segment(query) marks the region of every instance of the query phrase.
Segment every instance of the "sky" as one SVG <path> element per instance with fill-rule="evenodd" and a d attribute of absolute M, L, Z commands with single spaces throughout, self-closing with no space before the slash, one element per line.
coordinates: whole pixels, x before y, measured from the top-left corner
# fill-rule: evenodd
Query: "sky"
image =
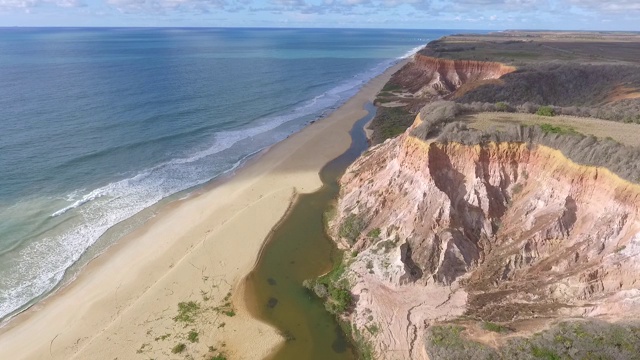
<path fill-rule="evenodd" d="M 608 30 L 640 31 L 640 0 L 398 0 L 0 0 L 0 26 L 90 26 L 113 27 L 123 26 L 162 27 L 263 27 L 380 28 L 501 30 L 506 29 Z"/>

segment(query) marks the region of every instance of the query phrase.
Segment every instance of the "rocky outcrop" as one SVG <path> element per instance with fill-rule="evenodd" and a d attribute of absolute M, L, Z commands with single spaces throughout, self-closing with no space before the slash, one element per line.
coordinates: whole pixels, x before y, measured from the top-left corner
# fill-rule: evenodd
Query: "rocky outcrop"
<path fill-rule="evenodd" d="M 408 64 L 392 78 L 392 82 L 402 85 L 417 96 L 430 94 L 434 95 L 447 95 L 458 89 L 464 84 L 481 82 L 487 80 L 497 79 L 506 74 L 515 71 L 515 67 L 509 66 L 495 62 L 487 62 L 467 60 L 452 60 L 416 54 L 412 62 Z"/>
<path fill-rule="evenodd" d="M 373 148 L 350 167 L 342 178 L 336 217 L 330 223 L 332 233 L 341 246 L 357 254 L 349 264 L 347 274 L 357 303 L 350 319 L 357 329 L 380 329 L 370 334 L 381 358 L 406 359 L 427 358 L 422 339 L 426 328 L 434 322 L 456 318 L 463 314 L 486 321 L 510 321 L 542 317 L 569 317 L 640 318 L 640 186 L 624 180 L 604 168 L 575 164 L 557 150 L 543 145 L 518 142 L 487 142 L 475 145 L 417 139 L 407 133 Z M 346 219 L 357 219 L 365 228 L 357 238 L 339 237 Z M 455 69 L 456 76 L 461 77 L 458 65 L 425 59 L 422 66 L 434 68 L 442 80 L 441 69 Z M 442 84 L 455 83 L 455 78 L 447 78 Z"/>

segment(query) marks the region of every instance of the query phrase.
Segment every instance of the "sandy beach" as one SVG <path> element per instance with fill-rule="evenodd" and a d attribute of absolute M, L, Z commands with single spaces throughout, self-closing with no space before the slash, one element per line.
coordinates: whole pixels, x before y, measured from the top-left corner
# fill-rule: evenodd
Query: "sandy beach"
<path fill-rule="evenodd" d="M 15 318 L 0 330 L 0 359 L 101 359 L 206 358 L 221 353 L 235 359 L 262 359 L 281 343 L 282 337 L 271 327 L 251 318 L 244 307 L 242 285 L 243 279 L 251 270 L 268 233 L 283 216 L 297 193 L 311 192 L 322 186 L 318 174 L 323 165 L 346 150 L 351 142 L 348 133 L 353 123 L 365 115 L 364 104 L 372 100 L 391 75 L 402 66 L 401 62 L 366 84 L 359 93 L 328 117 L 318 121 L 259 155 L 229 179 L 219 181 L 187 199 L 172 203 L 161 209 L 155 218 L 121 240 L 88 265 L 74 282 Z M 181 302 L 184 310 L 178 313 Z"/>

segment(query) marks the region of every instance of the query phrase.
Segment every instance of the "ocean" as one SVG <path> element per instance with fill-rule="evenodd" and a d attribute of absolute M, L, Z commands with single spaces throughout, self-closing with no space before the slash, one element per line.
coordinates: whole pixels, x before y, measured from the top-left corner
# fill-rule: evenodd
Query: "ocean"
<path fill-rule="evenodd" d="M 150 219 L 161 205 L 185 196 L 210 181 L 233 171 L 253 154 L 280 141 L 326 115 L 353 96 L 364 83 L 427 43 L 452 31 L 416 30 L 157 28 L 1 28 L 0 33 L 0 227 L 0 319 L 8 319 L 73 279 L 84 265 L 130 231 Z"/>

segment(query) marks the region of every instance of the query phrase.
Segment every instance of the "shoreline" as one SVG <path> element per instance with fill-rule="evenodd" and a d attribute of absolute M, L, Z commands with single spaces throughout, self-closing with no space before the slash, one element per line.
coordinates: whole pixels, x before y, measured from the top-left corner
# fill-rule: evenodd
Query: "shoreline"
<path fill-rule="evenodd" d="M 185 354 L 196 356 L 207 355 L 214 344 L 221 344 L 224 353 L 240 355 L 244 358 L 264 358 L 283 340 L 270 326 L 252 318 L 247 311 L 242 296 L 243 279 L 253 268 L 269 232 L 282 219 L 297 193 L 313 192 L 322 185 L 318 173 L 323 166 L 348 148 L 350 141 L 348 132 L 352 125 L 365 114 L 364 104 L 372 100 L 391 75 L 409 60 L 405 58 L 363 85 L 357 94 L 328 116 L 309 125 L 297 133 L 259 153 L 230 175 L 206 185 L 187 198 L 163 206 L 155 217 L 123 238 L 85 266 L 73 282 L 11 319 L 0 331 L 0 358 L 23 359 L 50 357 L 56 359 L 102 359 L 169 356 L 174 345 L 184 339 L 182 328 L 187 327 L 174 321 L 179 302 L 192 301 L 212 303 L 211 309 L 232 294 L 234 315 L 222 318 L 219 312 L 205 313 L 203 304 L 202 324 L 198 322 L 191 325 L 202 336 L 199 342 L 187 343 Z M 247 345 L 246 338 L 260 339 Z"/>

